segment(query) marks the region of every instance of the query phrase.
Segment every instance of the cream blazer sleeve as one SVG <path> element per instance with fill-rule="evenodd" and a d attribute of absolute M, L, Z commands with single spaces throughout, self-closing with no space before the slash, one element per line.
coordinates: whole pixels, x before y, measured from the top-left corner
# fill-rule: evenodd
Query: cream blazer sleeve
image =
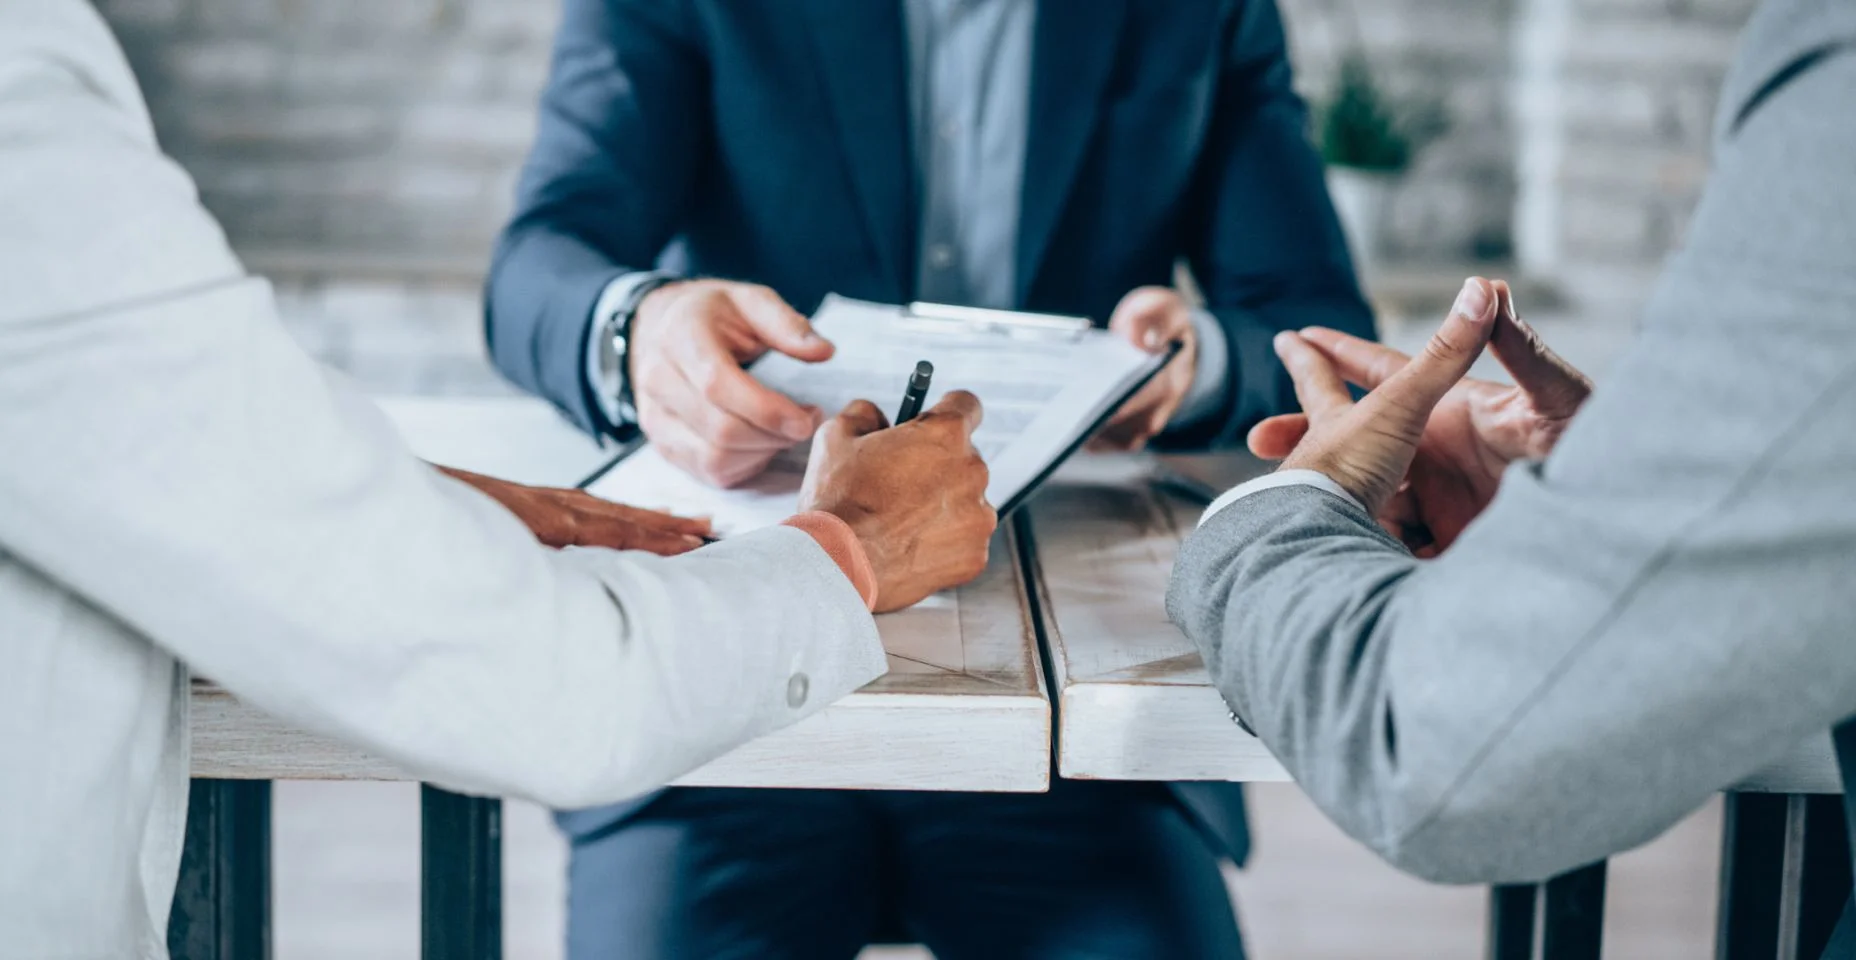
<path fill-rule="evenodd" d="M 278 322 L 268 284 L 245 274 L 184 172 L 159 151 L 131 73 L 96 13 L 76 0 L 0 3 L 0 547 L 258 707 L 305 728 L 348 740 L 452 789 L 526 796 L 559 807 L 610 801 L 650 790 L 746 741 L 799 720 L 883 673 L 886 661 L 872 620 L 849 582 L 808 535 L 782 527 L 671 559 L 599 550 L 548 551 L 496 503 L 418 462 L 367 398 L 308 359 Z"/>

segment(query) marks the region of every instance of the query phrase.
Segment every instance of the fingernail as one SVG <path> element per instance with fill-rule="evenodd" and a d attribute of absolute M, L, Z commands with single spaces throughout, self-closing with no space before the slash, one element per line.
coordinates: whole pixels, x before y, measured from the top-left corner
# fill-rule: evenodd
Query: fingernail
<path fill-rule="evenodd" d="M 1150 352 L 1157 351 L 1161 348 L 1163 340 L 1161 333 L 1158 329 L 1150 329 L 1143 335 L 1143 344 Z"/>
<path fill-rule="evenodd" d="M 1273 339 L 1273 347 L 1279 356 L 1292 347 L 1294 341 L 1299 338 L 1294 332 L 1284 331 L 1276 335 Z"/>
<path fill-rule="evenodd" d="M 1471 278 L 1466 281 L 1453 306 L 1453 312 L 1473 321 L 1487 320 L 1491 299 L 1488 287 L 1478 278 Z"/>
<path fill-rule="evenodd" d="M 794 419 L 787 419 L 784 425 L 784 429 L 787 436 L 795 440 L 803 440 L 811 436 L 814 428 L 810 420 Z"/>

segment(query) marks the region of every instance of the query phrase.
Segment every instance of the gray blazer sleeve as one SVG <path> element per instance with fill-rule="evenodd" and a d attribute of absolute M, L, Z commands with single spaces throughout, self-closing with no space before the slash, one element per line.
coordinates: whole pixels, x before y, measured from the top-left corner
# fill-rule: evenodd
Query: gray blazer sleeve
<path fill-rule="evenodd" d="M 1356 508 L 1309 487 L 1260 492 L 1214 516 L 1184 545 L 1169 597 L 1169 612 L 1201 648 L 1218 687 L 1329 817 L 1398 867 L 1435 880 L 1475 882 L 1537 879 L 1647 841 L 1716 792 L 1856 710 L 1856 219 L 1856 111 L 1856 57 L 1848 46 L 1821 51 L 1769 88 L 1722 147 L 1685 251 L 1671 263 L 1637 340 L 1546 463 L 1512 467 L 1488 512 L 1439 560 L 1415 561 Z"/>

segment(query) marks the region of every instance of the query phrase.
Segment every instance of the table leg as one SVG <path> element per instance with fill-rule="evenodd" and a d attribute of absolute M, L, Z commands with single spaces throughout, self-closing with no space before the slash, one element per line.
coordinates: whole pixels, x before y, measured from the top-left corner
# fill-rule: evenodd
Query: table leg
<path fill-rule="evenodd" d="M 1548 880 L 1544 890 L 1542 960 L 1597 960 L 1601 955 L 1607 862 L 1600 861 Z"/>
<path fill-rule="evenodd" d="M 271 784 L 267 781 L 202 779 L 191 781 L 184 849 L 168 927 L 168 949 L 174 960 L 267 960 L 271 956 L 270 907 Z"/>
<path fill-rule="evenodd" d="M 422 960 L 500 960 L 502 949 L 501 855 L 501 803 L 500 799 L 467 797 L 426 785 L 422 787 Z"/>
<path fill-rule="evenodd" d="M 1780 894 L 1784 871 L 1788 799 L 1780 794 L 1730 793 L 1725 798 L 1722 854 L 1717 917 L 1716 960 L 1772 960 L 1776 955 L 1780 924 Z"/>
<path fill-rule="evenodd" d="M 1785 885 L 1781 893 L 1780 960 L 1819 960 L 1851 894 L 1851 871 L 1845 814 L 1840 795 L 1799 795 L 1788 798 L 1784 879 Z"/>
<path fill-rule="evenodd" d="M 1532 960 L 1535 928 L 1540 887 L 1534 884 L 1491 885 L 1487 944 L 1485 954 L 1486 960 Z"/>

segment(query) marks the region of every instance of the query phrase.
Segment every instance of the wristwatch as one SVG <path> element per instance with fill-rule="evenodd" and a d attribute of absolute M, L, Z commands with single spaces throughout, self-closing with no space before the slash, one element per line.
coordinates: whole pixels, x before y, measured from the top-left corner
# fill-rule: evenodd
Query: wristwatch
<path fill-rule="evenodd" d="M 600 320 L 600 330 L 595 339 L 598 351 L 596 389 L 603 394 L 599 407 L 608 414 L 612 434 L 620 440 L 629 439 L 638 427 L 638 417 L 628 370 L 632 323 L 638 308 L 649 293 L 677 279 L 669 274 L 648 273 L 637 275 L 615 303 L 609 304 Z"/>

